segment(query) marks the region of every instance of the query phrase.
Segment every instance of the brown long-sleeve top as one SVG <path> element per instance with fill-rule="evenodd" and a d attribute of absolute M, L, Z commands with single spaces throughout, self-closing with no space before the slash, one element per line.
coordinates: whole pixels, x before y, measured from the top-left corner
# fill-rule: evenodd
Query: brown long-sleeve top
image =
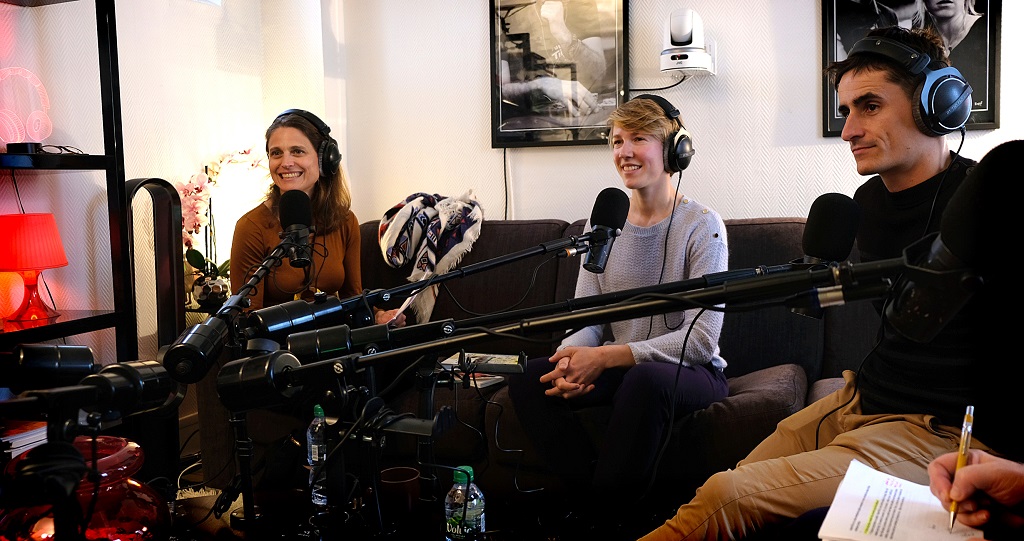
<path fill-rule="evenodd" d="M 361 280 L 359 223 L 353 212 L 349 211 L 341 228 L 326 235 L 315 233 L 311 236 L 312 253 L 311 265 L 307 268 L 311 277 L 309 285 L 305 288 L 306 274 L 305 269 L 292 267 L 285 259 L 280 266 L 273 267 L 259 283 L 254 294 L 250 297 L 252 310 L 301 298 L 309 300 L 317 290 L 345 299 L 360 294 L 362 290 Z M 283 230 L 279 219 L 265 204 L 262 203 L 237 220 L 234 231 L 231 252 L 230 273 L 232 294 L 237 293 L 258 267 L 281 241 L 279 233 Z"/>

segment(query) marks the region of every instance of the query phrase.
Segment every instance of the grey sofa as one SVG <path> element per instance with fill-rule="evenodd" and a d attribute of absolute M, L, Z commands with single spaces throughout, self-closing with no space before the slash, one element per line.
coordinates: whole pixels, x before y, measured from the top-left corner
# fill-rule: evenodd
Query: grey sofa
<path fill-rule="evenodd" d="M 660 464 L 655 488 L 685 502 L 710 474 L 731 467 L 774 429 L 777 422 L 838 387 L 843 369 L 855 369 L 872 344 L 879 318 L 867 302 L 828 308 L 820 320 L 793 314 L 782 306 L 726 314 L 720 342 L 723 357 L 728 361 L 729 396 L 724 400 L 675 422 L 667 450 Z M 423 439 L 396 437 L 389 441 L 386 452 L 396 460 L 473 465 L 480 486 L 492 501 L 530 499 L 536 488 L 553 493 L 566 488 L 547 473 L 525 437 L 504 386 L 487 388 L 480 393 L 454 385 L 427 388 L 412 381 L 411 371 L 406 371 L 407 383 L 385 398 L 393 410 L 429 418 L 445 407 L 453 409 L 459 422 L 451 429 L 425 443 Z M 481 272 L 444 281 L 430 320 L 465 320 L 514 306 L 521 308 L 562 302 L 572 297 L 581 262 L 576 258 L 559 258 L 550 262 L 547 255 L 526 258 Z M 726 219 L 730 252 L 730 269 L 783 264 L 801 255 L 804 218 Z M 583 232 L 584 219 L 569 223 L 557 220 L 484 221 L 480 237 L 458 267 L 483 262 Z M 404 284 L 411 269 L 393 269 L 384 262 L 377 239 L 377 221 L 361 224 L 363 286 L 367 289 L 388 289 Z M 508 353 L 523 351 L 528 357 L 550 354 L 559 333 L 550 334 L 551 342 L 543 343 L 490 338 L 462 346 L 468 351 Z M 579 412 L 597 442 L 610 408 L 593 408 Z M 379 367 L 382 382 L 399 377 L 405 363 Z"/>

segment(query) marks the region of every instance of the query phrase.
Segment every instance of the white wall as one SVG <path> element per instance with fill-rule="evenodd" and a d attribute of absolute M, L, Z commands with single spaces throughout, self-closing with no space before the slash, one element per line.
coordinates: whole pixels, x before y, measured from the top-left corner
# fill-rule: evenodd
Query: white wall
<path fill-rule="evenodd" d="M 510 172 L 511 218 L 555 217 L 570 220 L 588 217 L 599 189 L 620 183 L 602 146 L 490 149 L 489 0 L 226 0 L 219 6 L 192 0 L 123 0 L 116 3 L 126 176 L 184 180 L 220 154 L 263 145 L 263 130 L 280 110 L 296 106 L 321 114 L 339 140 L 355 198 L 354 211 L 362 221 L 375 219 L 408 194 L 424 190 L 451 196 L 473 188 L 490 219 L 503 218 L 505 158 Z M 657 70 L 664 21 L 674 9 L 697 9 L 718 46 L 718 76 L 697 76 L 661 94 L 680 107 L 698 152 L 683 176 L 683 192 L 717 209 L 726 218 L 777 215 L 804 216 L 815 197 L 830 190 L 850 194 L 861 181 L 841 140 L 821 137 L 821 9 L 819 0 L 750 0 L 742 2 L 707 0 L 630 0 L 629 7 L 631 88 L 663 87 L 675 81 Z M 0 67 L 23 66 L 37 73 L 49 91 L 54 131 L 46 143 L 73 145 L 93 154 L 102 152 L 93 2 L 79 1 L 34 8 L 0 4 Z M 91 172 L 16 171 L 17 187 L 27 212 L 55 212 L 71 265 L 43 273 L 60 309 L 112 308 L 103 174 Z M 1010 93 L 1020 86 L 1024 43 L 1010 31 L 1002 39 L 1001 129 L 969 132 L 963 153 L 976 158 L 1004 140 L 1024 138 L 1024 105 Z M 245 211 L 263 187 L 248 189 L 244 183 L 213 202 L 218 211 L 235 201 Z M 11 172 L 0 170 L 0 213 L 18 212 Z M 101 359 L 113 357 L 113 333 L 103 332 L 67 341 L 92 345 Z M 1004 0 L 1003 28 L 1019 27 L 1024 18 L 1023 2 Z M 217 223 L 228 239 L 234 219 L 220 218 Z M 154 347 L 150 341 L 140 357 L 152 359 Z M 156 291 L 147 291 L 142 299 L 155 304 Z M 140 330 L 144 342 L 151 331 L 144 322 Z M 218 259 L 229 257 L 222 243 Z"/>
<path fill-rule="evenodd" d="M 683 174 L 681 190 L 731 218 L 763 216 L 805 216 L 814 198 L 825 192 L 850 194 L 864 179 L 856 174 L 847 146 L 840 139 L 821 136 L 821 0 L 756 0 L 724 2 L 720 0 L 629 0 L 630 88 L 662 88 L 677 80 L 658 71 L 664 23 L 675 9 L 692 8 L 702 16 L 707 34 L 718 43 L 718 75 L 698 75 L 661 94 L 678 107 L 693 138 L 697 155 Z M 360 220 L 379 219 L 383 212 L 409 194 L 420 191 L 454 195 L 471 188 L 479 195 L 487 218 L 503 217 L 503 149 L 490 149 L 489 48 L 490 1 L 484 0 L 349 0 L 344 2 L 349 54 L 348 152 L 346 159 L 356 191 L 355 208 Z M 508 149 L 507 154 L 511 176 L 512 218 L 552 217 L 572 220 L 589 216 L 597 193 L 605 186 L 620 185 L 607 149 L 601 146 Z M 1024 103 L 1012 98 L 1024 71 L 1024 43 L 1012 31 L 1002 34 L 1001 129 L 969 132 L 962 153 L 977 158 L 1004 140 L 1024 138 Z M 1024 2 L 1003 1 L 1003 28 L 1013 28 L 1024 20 Z M 948 136 L 954 149 L 961 136 Z"/>

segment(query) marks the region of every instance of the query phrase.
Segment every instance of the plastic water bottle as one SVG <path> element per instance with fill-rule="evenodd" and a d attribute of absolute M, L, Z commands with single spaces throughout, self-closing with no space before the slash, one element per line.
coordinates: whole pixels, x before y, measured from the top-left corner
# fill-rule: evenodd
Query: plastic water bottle
<path fill-rule="evenodd" d="M 325 466 L 327 449 L 326 440 L 326 432 L 327 426 L 324 411 L 318 403 L 313 409 L 314 417 L 307 430 L 307 443 L 308 455 L 307 460 L 310 467 L 310 477 L 311 501 L 318 510 L 327 507 L 327 470 Z"/>
<path fill-rule="evenodd" d="M 474 482 L 474 474 L 471 466 L 461 466 L 452 473 L 454 483 L 445 498 L 445 512 L 446 516 L 445 531 L 447 541 L 463 541 L 483 539 L 483 534 L 486 530 L 485 521 L 485 502 L 484 497 L 478 486 Z"/>

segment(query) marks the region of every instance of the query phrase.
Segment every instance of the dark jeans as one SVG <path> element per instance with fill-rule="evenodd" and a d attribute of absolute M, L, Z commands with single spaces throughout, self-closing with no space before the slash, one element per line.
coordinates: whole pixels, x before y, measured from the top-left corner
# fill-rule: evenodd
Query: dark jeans
<path fill-rule="evenodd" d="M 595 388 L 589 393 L 569 400 L 542 394 L 551 385 L 539 383 L 540 376 L 550 371 L 554 366 L 545 357 L 530 359 L 523 374 L 510 379 L 509 395 L 525 431 L 554 474 L 560 476 L 571 486 L 596 489 L 597 495 L 606 491 L 634 488 L 645 489 L 650 478 L 658 452 L 666 437 L 667 425 L 674 408 L 675 420 L 727 397 L 728 385 L 724 373 L 708 365 L 692 367 L 656 362 L 641 363 L 628 369 L 605 370 L 595 382 Z M 587 432 L 574 413 L 577 409 L 611 404 L 612 414 L 599 449 L 595 449 Z M 590 467 L 596 458 L 595 468 Z"/>

